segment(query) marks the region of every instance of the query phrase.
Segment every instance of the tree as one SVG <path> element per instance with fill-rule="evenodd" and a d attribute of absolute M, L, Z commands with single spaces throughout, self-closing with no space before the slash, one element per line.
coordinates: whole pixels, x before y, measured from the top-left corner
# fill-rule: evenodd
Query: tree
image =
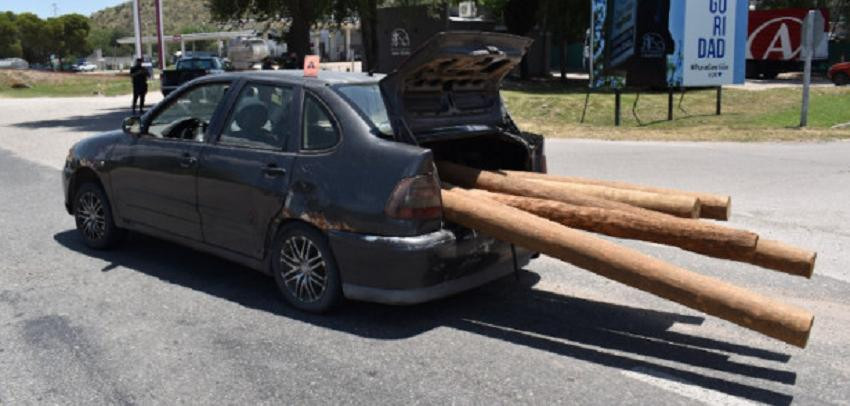
<path fill-rule="evenodd" d="M 62 36 L 62 44 L 57 53 L 60 57 L 71 56 L 81 56 L 91 54 L 91 48 L 87 40 L 90 29 L 89 21 L 87 17 L 79 14 L 66 14 L 57 18 L 61 22 L 62 28 L 60 35 Z"/>
<path fill-rule="evenodd" d="M 22 57 L 22 49 L 19 37 L 19 32 L 15 23 L 15 15 L 9 11 L 5 13 L 0 13 L 0 58 Z"/>
<path fill-rule="evenodd" d="M 104 52 L 104 55 L 110 54 L 114 56 L 119 52 L 123 54 L 131 54 L 133 51 L 133 45 L 119 44 L 118 41 L 120 38 L 132 36 L 132 32 L 128 29 L 112 28 L 92 28 L 87 38 L 88 47 L 93 50 L 100 49 Z"/>
<path fill-rule="evenodd" d="M 22 13 L 17 16 L 16 21 L 20 33 L 23 50 L 24 58 L 33 63 L 43 63 L 48 61 L 53 44 L 53 40 L 47 30 L 46 22 L 34 14 L 30 13 Z"/>
<path fill-rule="evenodd" d="M 581 42 L 589 25 L 590 13 L 590 0 L 481 0 L 480 2 L 492 11 L 494 15 L 500 16 L 509 32 L 516 35 L 528 35 L 536 27 L 541 28 L 545 36 L 552 34 L 558 47 L 562 78 L 565 78 L 565 70 L 566 62 L 564 52 L 564 46 L 568 43 Z M 522 76 L 526 78 L 526 65 L 524 60 L 522 67 Z M 548 50 L 544 54 L 544 63 L 548 63 Z"/>
<path fill-rule="evenodd" d="M 385 3 L 385 0 L 337 0 L 333 6 L 334 16 L 338 22 L 342 22 L 345 18 L 354 17 L 359 18 L 365 57 L 363 70 L 373 70 L 377 65 L 378 44 L 377 21 L 377 13 L 378 7 Z"/>
<path fill-rule="evenodd" d="M 310 49 L 310 28 L 314 23 L 327 16 L 333 4 L 333 0 L 209 0 L 209 4 L 213 17 L 219 21 L 230 22 L 237 20 L 242 23 L 247 20 L 264 21 L 288 19 L 290 23 L 286 38 L 288 48 L 298 54 L 299 64 L 303 61 L 304 55 L 308 54 Z"/>
<path fill-rule="evenodd" d="M 378 43 L 377 20 L 377 10 L 381 7 L 429 5 L 434 11 L 451 4 L 457 4 L 460 0 L 335 0 L 333 6 L 333 15 L 338 23 L 349 17 L 359 18 L 361 34 L 363 42 L 365 57 L 364 69 L 371 70 L 377 66 Z"/>

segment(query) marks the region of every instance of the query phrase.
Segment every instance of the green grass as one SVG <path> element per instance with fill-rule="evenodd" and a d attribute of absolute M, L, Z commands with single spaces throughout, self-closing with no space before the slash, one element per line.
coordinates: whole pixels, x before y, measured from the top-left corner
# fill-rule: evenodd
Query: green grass
<path fill-rule="evenodd" d="M 850 129 L 830 129 L 833 125 L 850 122 L 850 88 L 812 88 L 809 122 L 809 128 L 798 129 L 801 92 L 800 88 L 778 88 L 757 91 L 725 88 L 723 92 L 722 115 L 715 115 L 716 92 L 712 89 L 688 91 L 682 100 L 680 92 L 674 96 L 674 120 L 667 121 L 667 93 L 642 92 L 633 112 L 636 93 L 622 94 L 621 127 L 614 127 L 614 95 L 610 93 L 595 93 L 590 96 L 584 122 L 580 123 L 586 95 L 584 88 L 548 83 L 523 84 L 509 83 L 502 93 L 510 113 L 522 130 L 543 134 L 549 137 L 619 139 L 756 141 L 775 140 L 800 140 L 850 138 Z"/>
<path fill-rule="evenodd" d="M 0 71 L 0 97 L 71 97 L 100 95 L 111 96 L 129 94 L 133 92 L 129 77 L 125 75 L 56 73 L 52 72 L 26 71 Z M 149 91 L 156 91 L 159 87 L 158 81 L 149 81 Z M 13 88 L 16 83 L 26 84 L 31 87 L 23 88 Z"/>

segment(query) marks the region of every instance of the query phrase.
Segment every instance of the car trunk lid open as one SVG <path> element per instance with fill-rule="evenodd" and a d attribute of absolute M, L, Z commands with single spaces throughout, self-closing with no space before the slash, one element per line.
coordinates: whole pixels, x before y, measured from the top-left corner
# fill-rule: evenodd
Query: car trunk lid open
<path fill-rule="evenodd" d="M 390 117 L 398 131 L 405 131 L 418 140 L 443 129 L 460 128 L 475 129 L 504 126 L 506 118 L 499 93 L 501 81 L 521 60 L 533 40 L 528 38 L 505 34 L 477 32 L 452 32 L 437 34 L 417 50 L 394 71 L 380 81 Z"/>

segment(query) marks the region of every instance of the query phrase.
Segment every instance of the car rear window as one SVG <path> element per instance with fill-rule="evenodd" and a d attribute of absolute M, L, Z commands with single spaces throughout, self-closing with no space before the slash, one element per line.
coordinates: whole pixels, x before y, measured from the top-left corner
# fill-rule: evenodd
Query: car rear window
<path fill-rule="evenodd" d="M 178 61 L 178 70 L 217 70 L 221 69 L 221 66 L 216 59 L 193 59 L 189 60 Z"/>
<path fill-rule="evenodd" d="M 356 85 L 341 85 L 335 88 L 340 93 L 358 110 L 383 134 L 390 136 L 393 132 L 388 116 L 387 110 L 378 84 L 358 84 Z"/>

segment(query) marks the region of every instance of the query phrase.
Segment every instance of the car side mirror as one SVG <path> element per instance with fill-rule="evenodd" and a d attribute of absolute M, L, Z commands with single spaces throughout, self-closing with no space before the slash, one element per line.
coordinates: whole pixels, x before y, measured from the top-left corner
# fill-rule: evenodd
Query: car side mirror
<path fill-rule="evenodd" d="M 122 130 L 126 133 L 135 136 L 141 135 L 141 121 L 140 117 L 136 116 L 132 116 L 124 119 L 122 125 Z"/>

